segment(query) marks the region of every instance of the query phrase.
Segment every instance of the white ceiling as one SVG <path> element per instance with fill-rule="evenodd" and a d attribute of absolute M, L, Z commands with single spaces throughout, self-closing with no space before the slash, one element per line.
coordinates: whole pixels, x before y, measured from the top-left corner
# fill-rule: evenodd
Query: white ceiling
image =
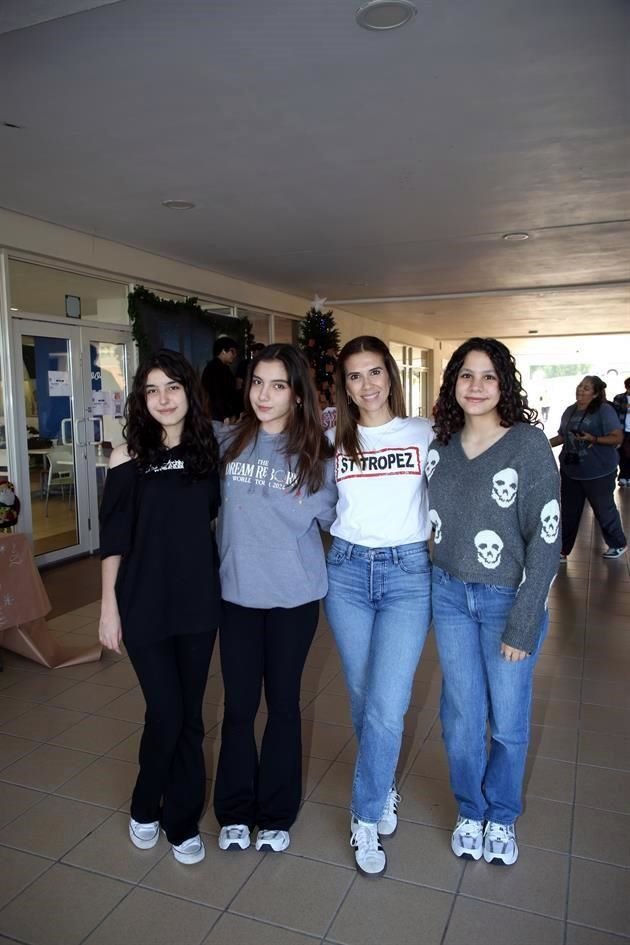
<path fill-rule="evenodd" d="M 307 297 L 320 293 L 354 311 L 446 339 L 476 333 L 508 335 L 630 331 L 630 2 L 621 0 L 418 0 L 419 14 L 408 28 L 386 33 L 367 33 L 353 21 L 357 0 L 51 0 L 0 0 L 0 121 L 22 125 L 21 130 L 0 126 L 0 206 Z M 168 198 L 194 200 L 196 210 L 168 211 L 160 203 Z M 531 234 L 526 242 L 507 243 L 500 236 L 516 229 Z M 355 301 L 402 297 L 424 298 L 366 304 Z"/>

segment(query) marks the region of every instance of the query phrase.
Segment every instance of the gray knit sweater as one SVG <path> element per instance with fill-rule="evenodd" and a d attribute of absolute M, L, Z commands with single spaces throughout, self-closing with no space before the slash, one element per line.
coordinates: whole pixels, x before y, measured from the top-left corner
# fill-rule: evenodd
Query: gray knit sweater
<path fill-rule="evenodd" d="M 558 568 L 560 544 L 559 478 L 554 458 L 546 436 L 540 429 L 525 423 L 517 423 L 498 441 L 474 459 L 468 459 L 461 446 L 460 434 L 455 434 L 447 446 L 434 439 L 428 454 L 426 472 L 429 483 L 429 514 L 434 527 L 433 563 L 461 581 L 519 588 L 502 639 L 508 645 L 531 652 L 537 645 L 550 587 Z"/>

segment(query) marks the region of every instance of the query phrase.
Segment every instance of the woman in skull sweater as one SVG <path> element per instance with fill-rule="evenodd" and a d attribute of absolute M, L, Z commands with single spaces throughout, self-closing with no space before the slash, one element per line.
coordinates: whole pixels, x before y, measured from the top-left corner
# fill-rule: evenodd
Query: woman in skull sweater
<path fill-rule="evenodd" d="M 545 434 L 536 425 L 536 412 L 528 408 L 514 359 L 505 345 L 493 339 L 472 338 L 458 348 L 449 361 L 434 412 L 436 438 L 427 457 L 430 515 L 434 528 L 433 571 L 433 620 L 443 676 L 441 718 L 452 787 L 460 811 L 451 842 L 455 855 L 511 865 L 519 856 L 514 824 L 521 811 L 521 792 L 529 738 L 529 723 L 534 667 L 548 624 L 547 597 L 558 566 L 560 545 L 559 474 Z M 491 734 L 490 751 L 486 750 L 486 725 L 489 720 Z"/>

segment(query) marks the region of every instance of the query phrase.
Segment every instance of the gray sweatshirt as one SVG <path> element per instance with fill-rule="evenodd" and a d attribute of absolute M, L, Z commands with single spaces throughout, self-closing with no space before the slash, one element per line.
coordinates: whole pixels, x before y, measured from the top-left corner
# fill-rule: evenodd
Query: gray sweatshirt
<path fill-rule="evenodd" d="M 429 515 L 434 527 L 433 563 L 461 581 L 519 588 L 502 639 L 509 646 L 532 652 L 537 644 L 550 587 L 558 568 L 560 545 L 559 475 L 546 435 L 540 429 L 525 423 L 517 423 L 498 441 L 474 459 L 468 459 L 462 449 L 460 434 L 454 435 L 447 446 L 434 440 L 427 457 L 426 472 L 429 483 Z"/>
<path fill-rule="evenodd" d="M 259 431 L 257 439 L 229 464 L 222 480 L 222 499 L 217 532 L 220 560 L 220 576 L 223 599 L 247 607 L 267 609 L 275 607 L 290 608 L 323 598 L 327 591 L 325 558 L 318 523 L 328 531 L 334 518 L 337 498 L 332 458 L 328 463 L 325 486 L 311 495 L 304 488 L 298 492 L 290 488 L 295 479 L 295 462 L 289 462 L 283 452 L 285 434 L 272 435 Z M 230 429 L 214 426 L 223 452 Z"/>

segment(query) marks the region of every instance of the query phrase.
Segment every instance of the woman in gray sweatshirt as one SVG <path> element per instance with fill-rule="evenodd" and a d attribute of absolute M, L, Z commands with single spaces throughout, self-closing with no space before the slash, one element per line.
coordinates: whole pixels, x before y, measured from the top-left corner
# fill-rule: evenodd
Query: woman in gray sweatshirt
<path fill-rule="evenodd" d="M 536 412 L 528 408 L 514 359 L 504 344 L 493 339 L 471 338 L 455 351 L 447 366 L 434 412 L 436 437 L 429 452 L 426 471 L 429 482 L 429 514 L 434 530 L 432 595 L 434 627 L 443 676 L 441 718 L 452 786 L 460 813 L 450 842 L 456 856 L 512 865 L 519 853 L 514 824 L 521 811 L 521 792 L 529 738 L 529 723 L 534 665 L 548 626 L 547 597 L 558 566 L 560 546 L 559 480 L 556 465 L 545 433 L 537 427 Z M 490 751 L 486 750 L 486 726 L 490 722 Z"/>
<path fill-rule="evenodd" d="M 326 564 L 318 524 L 328 529 L 333 520 L 337 495 L 332 464 L 332 448 L 323 434 L 315 389 L 305 356 L 294 346 L 274 343 L 253 359 L 244 390 L 245 413 L 236 427 L 215 427 L 222 451 L 222 501 L 218 532 L 222 602 L 220 645 L 225 694 L 222 742 L 215 784 L 214 811 L 220 825 L 219 846 L 221 850 L 249 848 L 251 831 L 257 825 L 256 849 L 281 852 L 290 845 L 289 829 L 296 818 L 302 794 L 300 690 L 302 671 L 318 622 L 320 600 L 327 592 Z M 268 716 L 259 757 L 253 729 L 264 682 Z"/>

